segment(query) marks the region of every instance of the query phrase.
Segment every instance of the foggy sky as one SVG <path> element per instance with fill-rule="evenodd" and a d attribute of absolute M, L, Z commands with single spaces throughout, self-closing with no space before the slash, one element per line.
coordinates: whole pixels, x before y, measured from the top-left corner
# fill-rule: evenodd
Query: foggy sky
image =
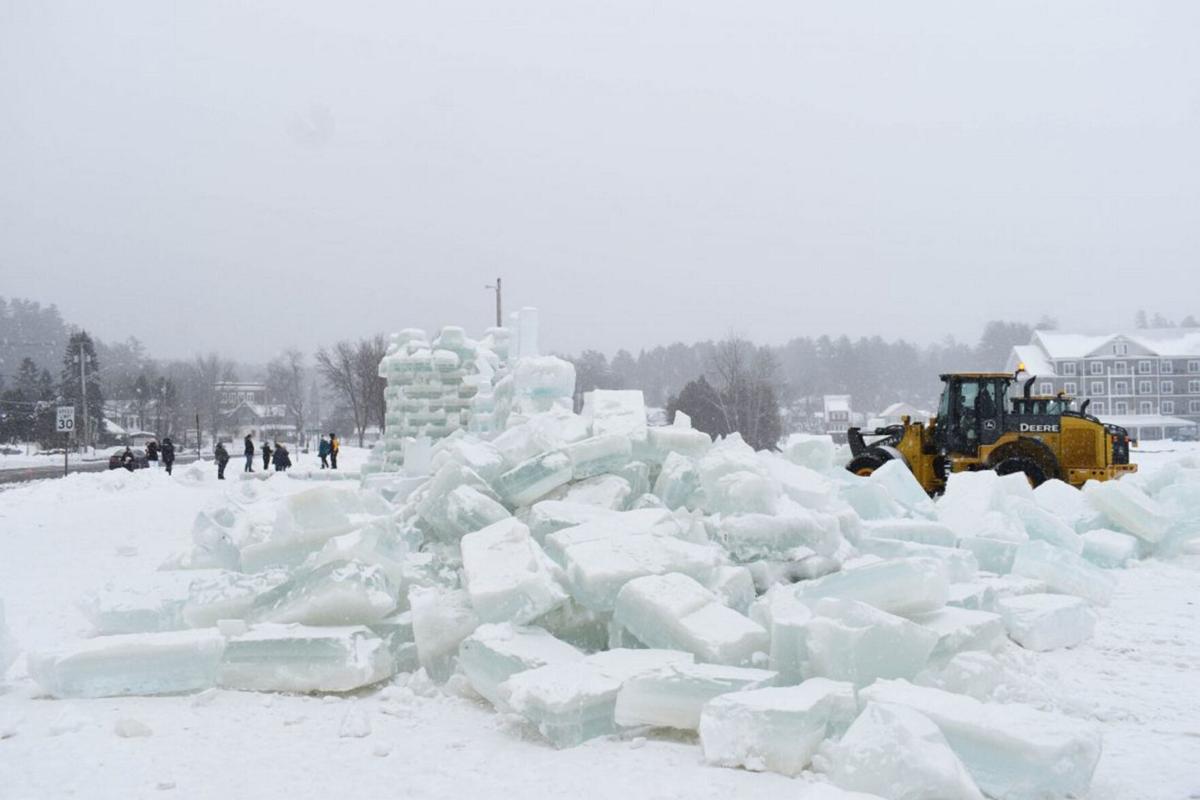
<path fill-rule="evenodd" d="M 975 341 L 986 318 L 1035 319 L 1048 313 L 1070 328 L 1129 327 L 1139 306 L 1177 318 L 1200 310 L 1200 6 L 1194 2 L 711 2 L 704 0 L 337 2 L 71 2 L 0 0 L 0 294 L 57 303 L 66 318 L 109 340 L 135 335 L 162 358 L 213 350 L 248 360 L 380 331 L 458 323 L 477 334 L 492 321 L 493 301 L 483 284 L 503 275 L 508 307 L 541 307 L 544 349 L 572 352 L 719 338 L 732 329 L 765 343 L 821 333 Z"/>

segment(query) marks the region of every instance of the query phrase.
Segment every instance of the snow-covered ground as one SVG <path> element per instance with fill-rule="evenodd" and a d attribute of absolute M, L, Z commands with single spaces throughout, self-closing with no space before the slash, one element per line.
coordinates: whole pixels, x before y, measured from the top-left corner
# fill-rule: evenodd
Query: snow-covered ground
<path fill-rule="evenodd" d="M 44 698 L 28 678 L 23 657 L 13 666 L 0 696 L 0 798 L 132 798 L 154 796 L 287 798 L 337 796 L 432 798 L 448 797 L 803 798 L 806 779 L 704 766 L 693 740 L 603 738 L 557 752 L 521 724 L 469 699 L 416 694 L 401 683 L 357 697 L 313 697 L 212 690 L 195 696 L 62 701 Z M 1168 561 L 1148 560 L 1120 572 L 1115 600 L 1101 614 L 1093 640 L 1076 648 L 1041 654 L 1018 652 L 1035 678 L 1011 689 L 1014 697 L 1097 721 L 1104 731 L 1104 752 L 1089 795 L 1096 800 L 1200 798 L 1200 555 Z M 244 502 L 249 484 L 254 506 L 269 517 L 273 500 L 313 484 L 279 475 L 246 484 L 236 458 L 228 469 L 232 480 L 218 483 L 210 463 L 197 474 L 177 469 L 174 479 L 157 470 L 83 474 L 21 486 L 0 493 L 0 590 L 12 634 L 23 649 L 39 649 L 86 634 L 89 627 L 73 604 L 83 591 L 153 571 L 167 556 L 188 546 L 193 516 L 235 492 Z M 1198 446 L 1149 442 L 1134 458 L 1148 471 Z M 338 736 L 350 708 L 366 712 L 372 732 L 363 738 Z M 133 719 L 151 728 L 152 736 L 125 738 L 114 732 L 118 721 Z M 341 461 L 351 472 L 362 462 L 365 452 L 346 447 Z"/>

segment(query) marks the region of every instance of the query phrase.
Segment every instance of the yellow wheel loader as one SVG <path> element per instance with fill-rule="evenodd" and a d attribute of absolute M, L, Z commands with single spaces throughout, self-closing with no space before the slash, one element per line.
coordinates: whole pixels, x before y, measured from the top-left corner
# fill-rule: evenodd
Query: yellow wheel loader
<path fill-rule="evenodd" d="M 1015 373 L 957 373 L 940 375 L 944 385 L 936 417 L 926 425 L 903 417 L 902 423 L 864 433 L 860 428 L 849 428 L 848 439 L 853 457 L 846 468 L 857 475 L 869 475 L 889 460 L 903 461 L 929 494 L 941 493 L 951 472 L 993 470 L 1000 474 L 1023 473 L 1034 487 L 1050 479 L 1059 479 L 1079 488 L 1088 480 L 1108 480 L 1137 470 L 1137 466 L 1129 463 L 1130 438 L 1124 428 L 1108 424 L 1087 413 L 1088 400 L 1075 411 L 1072 399 L 1062 394 L 1052 397 L 1030 395 L 1036 375 L 1025 381 L 1020 396 L 1009 398 L 1009 389 L 1016 384 L 1022 368 Z"/>

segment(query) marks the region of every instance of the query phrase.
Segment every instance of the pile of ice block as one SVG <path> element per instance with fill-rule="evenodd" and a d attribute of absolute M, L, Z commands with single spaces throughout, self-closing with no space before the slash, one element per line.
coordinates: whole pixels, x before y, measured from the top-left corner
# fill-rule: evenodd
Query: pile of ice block
<path fill-rule="evenodd" d="M 31 674 L 54 696 L 185 692 L 209 687 L 302 692 L 345 692 L 422 668 L 432 682 L 466 684 L 495 708 L 518 715 L 558 748 L 623 731 L 669 728 L 694 734 L 708 763 L 793 774 L 814 769 L 845 790 L 889 797 L 1064 797 L 1085 794 L 1100 751 L 1100 738 L 1086 722 L 1004 701 L 1003 685 L 1026 660 L 1004 658 L 1004 651 L 1084 646 L 1116 590 L 1116 569 L 1145 555 L 1179 553 L 1199 537 L 1200 464 L 1184 461 L 1158 474 L 1074 489 L 1054 480 L 1032 490 L 1022 476 L 958 472 L 935 501 L 898 462 L 864 478 L 842 469 L 843 455 L 827 437 L 792 436 L 780 452 L 755 452 L 735 434 L 714 442 L 680 414 L 670 427 L 649 427 L 641 392 L 595 390 L 572 412 L 573 370 L 502 330 L 474 342 L 453 327 L 431 341 L 412 331 L 396 336 L 380 371 L 389 378 L 389 436 L 380 447 L 382 472 L 364 476 L 362 488 L 324 486 L 284 498 L 271 517 L 250 500 L 205 514 L 195 525 L 193 550 L 153 577 L 115 582 L 88 595 L 81 604 L 98 637 L 30 659 Z"/>

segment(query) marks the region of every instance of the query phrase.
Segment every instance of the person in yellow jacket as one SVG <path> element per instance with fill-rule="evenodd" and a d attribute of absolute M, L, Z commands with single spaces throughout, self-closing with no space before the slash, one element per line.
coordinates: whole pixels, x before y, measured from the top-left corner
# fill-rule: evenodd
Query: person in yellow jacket
<path fill-rule="evenodd" d="M 340 446 L 340 441 L 335 433 L 330 433 L 330 455 L 331 467 L 336 470 L 338 467 L 338 457 Z"/>

